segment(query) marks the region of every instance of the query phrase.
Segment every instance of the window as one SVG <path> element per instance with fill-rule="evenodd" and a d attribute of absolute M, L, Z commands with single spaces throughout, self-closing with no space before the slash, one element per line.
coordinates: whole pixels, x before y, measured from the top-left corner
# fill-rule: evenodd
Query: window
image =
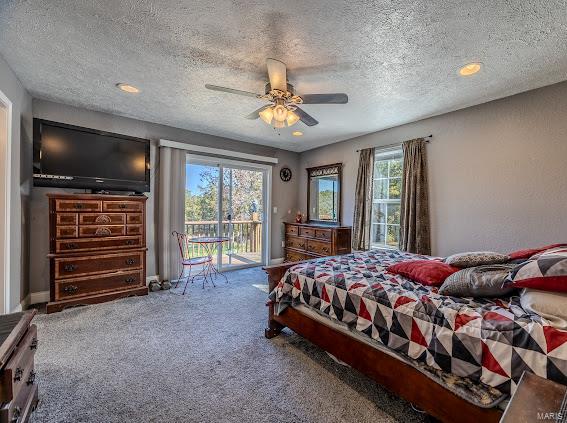
<path fill-rule="evenodd" d="M 401 199 L 403 156 L 402 151 L 398 149 L 396 150 L 382 151 L 377 150 L 375 156 L 373 188 L 373 196 L 371 226 L 371 246 L 374 248 L 380 247 L 385 248 L 398 248 L 400 229 Z"/>

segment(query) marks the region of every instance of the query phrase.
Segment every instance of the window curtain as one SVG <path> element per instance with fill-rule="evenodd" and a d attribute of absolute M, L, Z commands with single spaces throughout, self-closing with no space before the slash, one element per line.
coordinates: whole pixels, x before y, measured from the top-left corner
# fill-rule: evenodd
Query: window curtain
<path fill-rule="evenodd" d="M 402 187 L 400 241 L 399 246 L 400 250 L 418 254 L 430 255 L 431 251 L 430 244 L 430 223 L 428 197 L 428 185 L 426 151 L 426 141 L 422 138 L 402 142 L 403 158 L 403 170 Z"/>
<path fill-rule="evenodd" d="M 360 151 L 359 163 L 355 193 L 355 201 L 353 225 L 353 238 L 352 245 L 354 250 L 368 250 L 370 246 L 371 220 L 372 204 L 372 192 L 374 159 L 374 148 L 368 148 Z"/>
<path fill-rule="evenodd" d="M 158 272 L 161 280 L 177 280 L 179 273 L 180 267 L 180 254 L 176 239 L 172 235 L 172 231 L 184 232 L 186 157 L 186 151 L 168 147 L 159 147 L 158 177 L 159 179 L 158 188 Z"/>

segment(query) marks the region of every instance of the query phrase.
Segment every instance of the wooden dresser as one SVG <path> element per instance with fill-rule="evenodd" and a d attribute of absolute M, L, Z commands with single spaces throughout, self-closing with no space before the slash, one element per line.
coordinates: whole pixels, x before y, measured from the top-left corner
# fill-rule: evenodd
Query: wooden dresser
<path fill-rule="evenodd" d="M 345 226 L 336 226 L 309 224 L 285 223 L 285 261 L 290 262 L 306 260 L 320 257 L 347 254 L 351 252 L 351 227 Z"/>
<path fill-rule="evenodd" d="M 32 311 L 9 314 L 0 316 L 0 423 L 22 423 L 27 422 L 38 401 L 38 388 L 36 382 L 36 376 L 34 364 L 34 356 L 38 346 L 37 329 L 31 322 L 36 312 Z"/>
<path fill-rule="evenodd" d="M 47 313 L 59 311 L 69 306 L 102 302 L 133 295 L 144 295 L 148 293 L 146 285 L 146 249 L 145 213 L 146 197 L 78 194 L 69 195 L 61 194 L 48 194 L 49 202 L 50 258 L 50 301 L 47 306 Z"/>

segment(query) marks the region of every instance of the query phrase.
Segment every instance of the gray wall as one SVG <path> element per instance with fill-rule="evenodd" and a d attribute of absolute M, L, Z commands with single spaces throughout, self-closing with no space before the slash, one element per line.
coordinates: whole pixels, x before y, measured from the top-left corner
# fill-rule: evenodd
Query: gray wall
<path fill-rule="evenodd" d="M 298 203 L 304 213 L 306 209 L 306 175 L 303 168 L 330 163 L 342 162 L 344 166 L 343 185 L 343 223 L 352 225 L 355 187 L 358 161 L 356 149 L 390 144 L 433 133 L 434 138 L 427 148 L 428 153 L 433 254 L 446 255 L 461 251 L 485 249 L 503 251 L 555 242 L 566 241 L 567 229 L 567 83 L 560 83 L 507 98 L 360 137 L 302 153 L 300 157 L 300 174 Z"/>
<path fill-rule="evenodd" d="M 273 258 L 282 257 L 282 236 L 281 221 L 287 218 L 289 210 L 295 210 L 298 186 L 297 178 L 288 183 L 282 182 L 279 177 L 279 169 L 284 165 L 289 166 L 296 175 L 300 158 L 298 154 L 273 148 L 170 127 L 104 113 L 69 106 L 38 99 L 33 99 L 33 113 L 35 117 L 153 140 L 151 150 L 151 160 L 154 164 L 157 150 L 156 143 L 160 138 L 187 143 L 279 158 L 279 164 L 274 167 L 272 178 L 272 206 L 278 207 L 278 214 L 272 214 L 272 228 L 271 254 Z M 31 293 L 49 290 L 49 264 L 46 258 L 48 251 L 48 206 L 45 193 L 59 191 L 52 188 L 33 188 L 31 206 L 31 253 L 34 259 L 30 264 L 30 277 Z M 148 267 L 147 271 L 148 277 L 156 274 L 156 222 L 154 192 L 155 175 L 152 169 L 151 179 L 152 185 L 147 204 Z M 58 190 L 62 192 L 75 192 L 78 190 Z"/>
<path fill-rule="evenodd" d="M 10 310 L 14 310 L 26 296 L 29 291 L 28 277 L 29 261 L 29 204 L 31 180 L 32 126 L 32 99 L 2 57 L 0 55 L 0 89 L 9 99 L 12 103 L 11 169 L 10 206 L 10 248 L 9 256 L 10 264 Z"/>

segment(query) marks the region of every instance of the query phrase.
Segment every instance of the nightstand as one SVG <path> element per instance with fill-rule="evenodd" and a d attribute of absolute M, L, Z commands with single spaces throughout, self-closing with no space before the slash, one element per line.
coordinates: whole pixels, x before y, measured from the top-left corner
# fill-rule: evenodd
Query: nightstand
<path fill-rule="evenodd" d="M 558 423 L 567 422 L 567 410 L 564 409 L 566 404 L 567 386 L 548 380 L 530 373 L 524 372 L 522 376 L 518 387 L 511 399 L 501 419 L 501 423 L 522 423 L 543 422 Z"/>

